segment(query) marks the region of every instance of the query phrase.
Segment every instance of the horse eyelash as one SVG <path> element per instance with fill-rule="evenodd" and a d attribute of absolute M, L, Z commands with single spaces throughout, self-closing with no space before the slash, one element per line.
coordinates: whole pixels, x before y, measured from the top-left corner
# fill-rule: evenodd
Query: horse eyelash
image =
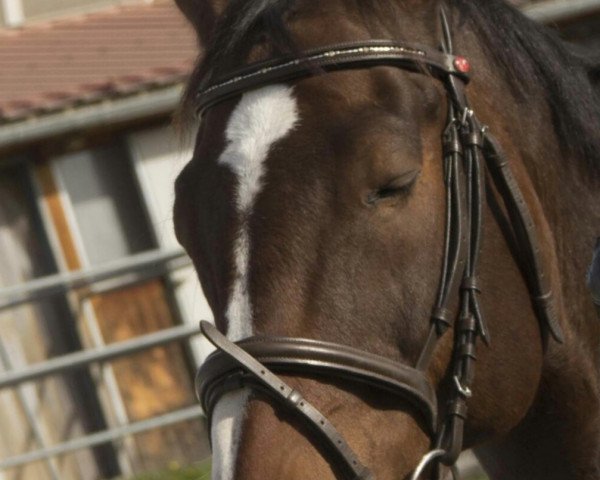
<path fill-rule="evenodd" d="M 389 186 L 384 187 L 371 192 L 367 198 L 367 204 L 372 205 L 376 204 L 379 201 L 391 198 L 403 196 L 407 194 L 411 191 L 415 181 L 409 182 L 409 184 L 397 187 Z"/>

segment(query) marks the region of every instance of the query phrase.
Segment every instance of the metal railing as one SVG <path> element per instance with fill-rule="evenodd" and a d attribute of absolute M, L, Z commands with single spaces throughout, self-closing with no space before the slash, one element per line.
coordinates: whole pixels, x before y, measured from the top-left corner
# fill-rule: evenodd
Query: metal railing
<path fill-rule="evenodd" d="M 85 293 L 97 293 L 101 290 L 119 288 L 148 279 L 158 277 L 192 264 L 188 256 L 180 249 L 167 250 L 154 250 L 135 255 L 91 269 L 48 276 L 18 285 L 0 289 L 0 311 L 46 298 L 80 289 L 88 289 Z M 196 325 L 184 324 L 108 345 L 67 354 L 14 370 L 7 364 L 7 371 L 0 373 L 0 389 L 14 388 L 19 392 L 23 384 L 40 380 L 47 377 L 103 363 L 175 342 L 187 341 L 200 333 Z M 56 468 L 52 462 L 55 457 L 79 450 L 93 447 L 135 434 L 181 422 L 203 417 L 201 406 L 192 406 L 183 409 L 72 439 L 50 446 L 40 442 L 41 448 L 0 460 L 0 471 L 18 467 L 34 462 L 46 460 L 52 479 L 58 479 Z M 35 418 L 30 418 L 30 423 L 35 432 L 37 424 Z"/>
<path fill-rule="evenodd" d="M 141 421 L 118 427 L 71 440 L 51 447 L 26 453 L 0 461 L 0 470 L 18 467 L 30 463 L 38 461 L 111 442 L 120 438 L 177 423 L 200 418 L 203 414 L 202 410 L 200 406 L 193 406 Z"/>
<path fill-rule="evenodd" d="M 69 291 L 84 288 L 90 288 L 102 283 L 106 289 L 123 287 L 129 284 L 138 282 L 144 279 L 153 278 L 178 268 L 182 268 L 191 265 L 191 261 L 182 249 L 175 249 L 171 250 L 154 250 L 138 254 L 119 260 L 107 263 L 99 267 L 74 272 L 60 273 L 33 280 L 25 283 L 0 289 L 0 310 L 11 308 L 22 304 L 36 301 L 57 294 L 63 294 Z M 97 289 L 91 293 L 98 293 Z"/>
<path fill-rule="evenodd" d="M 183 325 L 161 330 L 157 332 L 136 337 L 135 339 L 118 342 L 100 348 L 84 350 L 74 353 L 61 356 L 35 364 L 20 370 L 13 370 L 0 375 L 0 389 L 15 386 L 27 382 L 38 380 L 50 375 L 63 373 L 88 366 L 95 363 L 100 363 L 133 354 L 159 346 L 174 342 L 188 339 L 200 333 L 199 327 L 192 325 Z"/>

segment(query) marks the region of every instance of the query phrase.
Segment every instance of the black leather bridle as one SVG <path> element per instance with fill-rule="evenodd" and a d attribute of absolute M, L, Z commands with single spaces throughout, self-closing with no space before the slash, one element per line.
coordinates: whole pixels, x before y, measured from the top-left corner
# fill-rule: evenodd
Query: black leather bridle
<path fill-rule="evenodd" d="M 463 447 L 463 433 L 473 381 L 476 344 L 479 336 L 488 344 L 489 335 L 478 300 L 480 290 L 477 277 L 481 238 L 486 168 L 510 218 L 511 233 L 517 246 L 517 256 L 528 286 L 534 309 L 542 326 L 558 341 L 563 341 L 549 283 L 540 258 L 534 222 L 520 189 L 510 169 L 507 158 L 494 138 L 477 119 L 466 98 L 466 86 L 469 80 L 470 63 L 463 57 L 453 55 L 452 41 L 446 15 L 442 12 L 443 37 L 441 50 L 384 40 L 334 45 L 304 53 L 301 57 L 269 61 L 251 65 L 213 83 L 200 91 L 197 98 L 199 115 L 218 103 L 267 84 L 286 82 L 337 70 L 362 69 L 374 66 L 389 66 L 433 76 L 444 84 L 448 98 L 448 122 L 442 136 L 446 199 L 446 221 L 441 279 L 436 302 L 432 312 L 428 336 L 416 366 L 412 367 L 366 352 L 337 344 L 299 338 L 253 337 L 233 344 L 209 322 L 201 322 L 202 332 L 217 349 L 200 368 L 197 377 L 197 392 L 206 413 L 210 416 L 220 398 L 227 392 L 246 387 L 260 390 L 298 416 L 310 427 L 344 478 L 365 480 L 374 478 L 329 420 L 295 390 L 285 383 L 277 374 L 296 374 L 362 383 L 390 393 L 413 406 L 423 427 L 432 440 L 432 448 L 414 471 L 411 478 L 417 480 L 431 467 L 431 478 L 440 477 L 440 463 L 450 467 L 454 476 L 458 478 L 454 465 Z M 426 374 L 438 341 L 450 327 L 454 327 L 455 340 L 451 366 L 453 383 L 446 408 L 440 414 L 436 390 Z M 456 313 L 449 310 L 450 298 L 458 292 L 460 310 Z"/>

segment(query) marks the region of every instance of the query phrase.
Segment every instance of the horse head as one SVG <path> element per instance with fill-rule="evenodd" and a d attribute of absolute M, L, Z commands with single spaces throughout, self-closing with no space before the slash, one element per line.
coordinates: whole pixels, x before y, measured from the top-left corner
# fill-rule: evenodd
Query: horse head
<path fill-rule="evenodd" d="M 307 349 L 329 352 L 338 361 L 343 352 L 327 345 L 343 345 L 353 368 L 362 367 L 359 350 L 371 368 L 406 367 L 409 395 L 346 375 L 326 375 L 299 367 L 284 369 L 272 382 L 281 380 L 295 406 L 290 410 L 256 389 L 228 388 L 212 404 L 213 479 L 346 478 L 320 439 L 340 438 L 367 469 L 364 478 L 390 479 L 409 478 L 425 454 L 436 451 L 450 465 L 460 450 L 507 434 L 524 420 L 539 393 L 544 363 L 544 348 L 559 357 L 564 323 L 559 266 L 551 225 L 547 217 L 527 161 L 560 149 L 558 136 L 545 133 L 553 122 L 551 110 L 538 99 L 523 99 L 490 55 L 474 23 L 452 1 L 447 9 L 448 20 L 440 19 L 441 1 L 328 2 L 177 0 L 208 49 L 190 82 L 188 103 L 225 90 L 204 105 L 194 155 L 176 182 L 176 235 L 193 260 L 219 330 L 233 343 L 258 336 L 252 347 L 258 352 L 251 360 L 225 343 L 221 346 L 249 368 L 260 350 L 260 338 L 279 354 L 296 339 L 308 339 Z M 315 432 L 294 410 L 305 400 L 336 432 Z M 411 57 L 400 66 L 380 61 L 381 40 L 394 40 L 394 58 Z M 422 401 L 430 387 L 435 419 L 423 414 Z M 302 72 L 293 78 L 277 78 L 282 68 Z M 310 51 L 316 61 L 297 66 Z M 477 337 L 489 344 L 474 352 Z M 466 88 L 468 67 L 473 81 Z M 259 81 L 271 73 L 277 80 Z M 362 55 L 359 63 L 346 55 Z M 217 343 L 223 340 L 208 328 Z"/>

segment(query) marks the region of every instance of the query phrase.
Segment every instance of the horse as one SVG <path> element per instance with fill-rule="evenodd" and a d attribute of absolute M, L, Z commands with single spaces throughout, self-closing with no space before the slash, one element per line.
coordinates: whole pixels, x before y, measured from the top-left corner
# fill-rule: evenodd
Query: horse
<path fill-rule="evenodd" d="M 200 371 L 199 388 L 211 425 L 214 480 L 337 478 L 418 479 L 457 475 L 453 466 L 460 451 L 472 448 L 492 480 L 600 480 L 600 325 L 585 281 L 600 224 L 600 112 L 595 67 L 543 27 L 531 21 L 503 0 L 326 0 L 176 0 L 193 26 L 204 52 L 192 74 L 183 100 L 182 117 L 201 116 L 194 153 L 176 181 L 174 216 L 177 238 L 192 258 L 217 327 L 202 323 L 202 330 L 217 349 Z"/>

